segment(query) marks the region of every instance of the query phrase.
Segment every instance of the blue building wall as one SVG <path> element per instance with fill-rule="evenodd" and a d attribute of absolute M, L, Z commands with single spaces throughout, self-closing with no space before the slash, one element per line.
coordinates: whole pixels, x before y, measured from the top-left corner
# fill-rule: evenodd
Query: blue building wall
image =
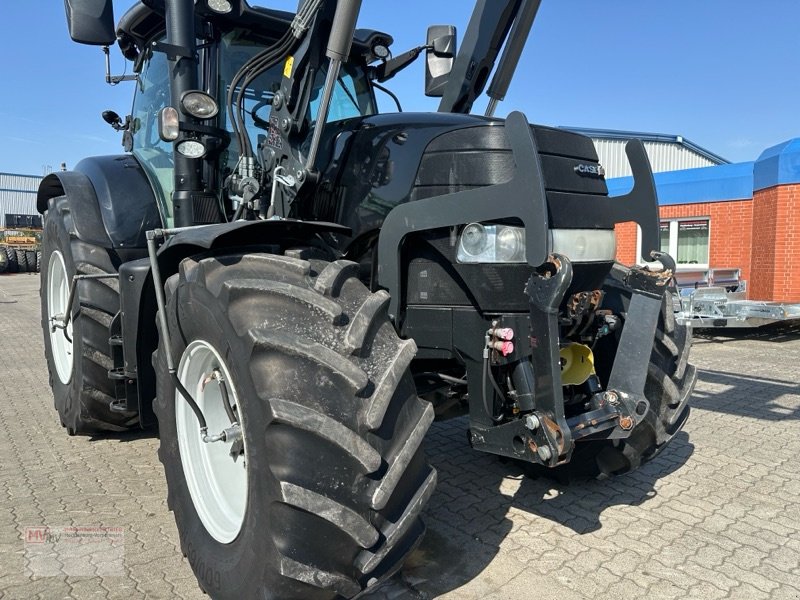
<path fill-rule="evenodd" d="M 752 198 L 755 191 L 778 185 L 800 183 L 800 138 L 796 138 L 766 149 L 756 161 L 720 165 L 686 170 L 656 173 L 654 177 L 659 197 L 659 204 L 664 205 L 739 200 Z M 611 196 L 626 194 L 632 188 L 633 182 L 632 176 L 606 180 Z"/>

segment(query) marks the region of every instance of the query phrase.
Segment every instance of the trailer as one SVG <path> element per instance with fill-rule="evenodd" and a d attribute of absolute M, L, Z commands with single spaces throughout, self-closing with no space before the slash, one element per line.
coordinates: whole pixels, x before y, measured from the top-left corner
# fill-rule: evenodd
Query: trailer
<path fill-rule="evenodd" d="M 800 320 L 800 303 L 792 304 L 770 301 L 746 300 L 746 291 L 736 291 L 730 292 L 721 287 L 708 287 L 682 291 L 680 298 L 680 307 L 676 315 L 677 321 L 695 329 L 704 328 L 734 327 L 741 328 L 758 327 L 780 321 Z"/>
<path fill-rule="evenodd" d="M 741 278 L 741 270 L 737 268 L 718 268 L 678 271 L 675 277 L 680 293 L 675 299 L 674 306 L 678 322 L 697 329 L 726 327 L 751 328 L 782 321 L 800 320 L 800 303 L 792 304 L 782 302 L 747 299 L 747 282 Z"/>

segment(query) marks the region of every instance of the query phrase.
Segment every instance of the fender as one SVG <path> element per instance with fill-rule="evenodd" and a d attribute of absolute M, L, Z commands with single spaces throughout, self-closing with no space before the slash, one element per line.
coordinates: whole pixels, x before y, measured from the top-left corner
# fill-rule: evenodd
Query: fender
<path fill-rule="evenodd" d="M 39 187 L 37 195 L 37 210 L 43 214 L 47 209 L 49 200 L 54 197 L 67 196 L 76 234 L 79 239 L 108 249 L 146 248 L 145 231 L 163 226 L 155 196 L 144 171 L 136 158 L 130 155 L 118 155 L 86 158 L 77 164 L 74 171 L 54 172 L 45 177 Z"/>
<path fill-rule="evenodd" d="M 241 221 L 192 227 L 183 230 L 171 235 L 159 249 L 158 256 L 164 280 L 178 270 L 178 264 L 183 258 L 206 251 L 227 248 L 236 248 L 278 246 L 284 248 L 307 245 L 308 241 L 316 235 L 325 232 L 348 236 L 352 234 L 351 229 L 340 224 L 317 221 L 303 221 L 291 219 L 271 219 L 255 221 Z"/>
<path fill-rule="evenodd" d="M 139 410 L 140 425 L 144 428 L 156 421 L 152 409 L 152 400 L 155 395 L 155 371 L 151 361 L 158 344 L 158 336 L 156 326 L 156 303 L 149 258 L 123 262 L 120 268 L 121 329 L 123 341 L 124 373 L 130 381 L 137 381 L 137 398 L 127 397 L 128 410 Z M 194 255 L 231 249 L 240 252 L 260 250 L 271 245 L 274 249 L 308 245 L 309 240 L 319 233 L 350 235 L 352 230 L 337 224 L 288 220 L 268 220 L 264 221 L 247 221 L 192 227 L 169 237 L 159 250 L 158 259 L 163 283 L 176 272 L 182 259 Z"/>

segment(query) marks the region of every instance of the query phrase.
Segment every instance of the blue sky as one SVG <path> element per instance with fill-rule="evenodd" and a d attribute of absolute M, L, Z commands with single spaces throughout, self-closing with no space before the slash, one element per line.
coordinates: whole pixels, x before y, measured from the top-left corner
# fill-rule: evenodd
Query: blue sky
<path fill-rule="evenodd" d="M 753 160 L 767 147 L 800 135 L 797 111 L 800 81 L 796 66 L 800 55 L 800 3 L 796 0 L 676 0 L 658 2 L 637 0 L 544 0 L 506 101 L 499 106 L 498 115 L 521 109 L 535 123 L 679 134 L 733 161 Z M 103 56 L 100 48 L 76 45 L 69 40 L 61 0 L 30 0 L 23 2 L 5 2 L 0 26 L 0 172 L 36 174 L 65 162 L 72 168 L 82 156 L 121 153 L 120 136 L 100 119 L 101 111 L 111 108 L 124 116 L 130 108 L 133 86 L 127 82 L 114 87 L 105 85 Z M 471 0 L 364 0 L 359 25 L 389 31 L 395 38 L 395 54 L 424 42 L 427 24 L 454 24 L 463 35 L 473 4 Z M 435 110 L 438 101 L 424 97 L 422 59 L 388 83 L 401 98 L 405 110 Z M 293 11 L 297 0 L 260 0 L 262 4 Z M 112 51 L 113 71 L 122 71 L 125 65 L 120 53 Z M 134 2 L 127 0 L 116 1 L 117 18 Z M 482 98 L 475 107 L 481 112 L 486 103 Z"/>

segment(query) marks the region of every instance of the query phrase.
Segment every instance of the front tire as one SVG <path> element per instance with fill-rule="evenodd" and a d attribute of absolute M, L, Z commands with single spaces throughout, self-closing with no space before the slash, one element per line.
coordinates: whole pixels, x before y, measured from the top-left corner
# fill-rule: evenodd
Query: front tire
<path fill-rule="evenodd" d="M 593 475 L 615 476 L 630 472 L 657 456 L 682 429 L 690 413 L 689 400 L 697 378 L 696 368 L 688 360 L 692 337 L 691 328 L 676 322 L 673 305 L 673 296 L 678 290 L 668 289 L 663 297 L 646 379 L 644 392 L 650 406 L 646 416 L 633 430 L 628 438 L 616 441 L 579 441 L 567 469 Z M 630 301 L 630 293 L 623 284 L 628 268 L 616 264 L 604 287 L 604 307 L 611 308 L 615 314 L 625 315 Z M 617 350 L 622 328 L 614 335 L 600 339 L 594 351 L 597 370 L 603 382 L 607 381 Z"/>
<path fill-rule="evenodd" d="M 242 425 L 244 444 L 234 463 L 230 444 L 217 442 L 219 451 L 199 441 L 198 424 L 170 379 L 162 342 L 156 355 L 158 391 L 155 407 L 161 438 L 159 453 L 168 480 L 168 506 L 174 512 L 182 546 L 203 590 L 215 598 L 329 599 L 354 596 L 392 574 L 421 539 L 424 528 L 419 516 L 434 488 L 436 475 L 425 459 L 420 443 L 433 419 L 432 407 L 417 397 L 408 367 L 415 353 L 414 342 L 399 340 L 387 316 L 388 293 L 371 294 L 357 278 L 358 265 L 344 261 L 329 263 L 265 254 L 188 258 L 166 284 L 168 326 L 178 377 L 204 407 L 210 434 L 229 424 L 220 396 L 207 397 L 207 371 L 221 370 Z M 201 455 L 211 453 L 244 476 L 224 483 Z M 218 489 L 229 498 L 221 503 L 213 497 Z"/>
<path fill-rule="evenodd" d="M 72 219 L 66 197 L 50 199 L 44 223 L 40 297 L 45 354 L 55 406 L 62 424 L 70 435 L 95 433 L 102 431 L 122 431 L 138 423 L 138 417 L 132 413 L 111 412 L 110 405 L 115 399 L 115 387 L 107 372 L 113 367 L 109 344 L 109 324 L 120 308 L 118 282 L 115 278 L 83 280 L 79 282 L 74 303 L 73 317 L 67 330 L 52 327 L 55 318 L 65 314 L 72 277 L 77 274 L 117 273 L 107 250 L 78 239 L 72 230 Z"/>

